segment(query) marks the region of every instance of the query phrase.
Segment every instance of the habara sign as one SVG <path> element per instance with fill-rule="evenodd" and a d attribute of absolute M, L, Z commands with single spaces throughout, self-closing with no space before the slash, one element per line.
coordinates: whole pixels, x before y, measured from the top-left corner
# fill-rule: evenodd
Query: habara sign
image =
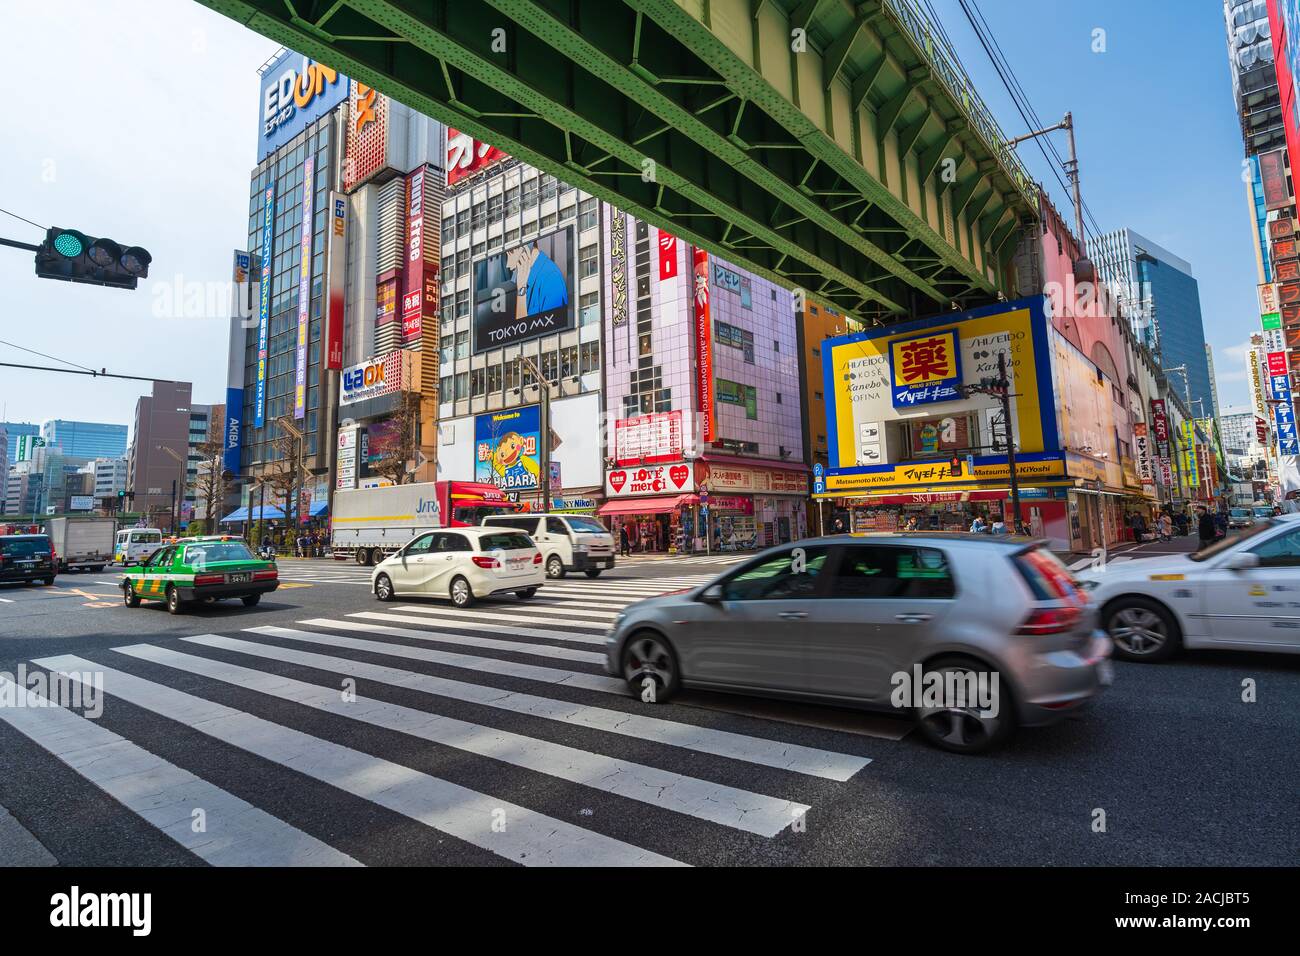
<path fill-rule="evenodd" d="M 538 405 L 475 416 L 475 482 L 494 484 L 506 492 L 536 490 L 539 485 L 540 462 L 539 452 L 540 412 Z"/>
<path fill-rule="evenodd" d="M 573 228 L 569 226 L 474 262 L 474 353 L 481 352 L 573 328 L 575 314 L 572 291 L 573 281 Z"/>

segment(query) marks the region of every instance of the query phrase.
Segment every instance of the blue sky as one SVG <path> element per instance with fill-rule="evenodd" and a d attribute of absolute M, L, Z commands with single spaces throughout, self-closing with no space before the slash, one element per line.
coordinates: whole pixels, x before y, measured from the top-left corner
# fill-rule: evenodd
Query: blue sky
<path fill-rule="evenodd" d="M 978 5 L 1039 117 L 1049 126 L 1071 110 L 1075 120 L 1083 199 L 1104 232 L 1126 225 L 1189 261 L 1198 280 L 1206 340 L 1213 346 L 1220 407 L 1249 405 L 1243 346 L 1259 327 L 1255 264 L 1242 173 L 1243 148 L 1233 100 L 1222 3 L 1217 0 L 1047 0 L 978 0 Z M 956 0 L 929 0 L 970 76 L 1009 137 L 1028 131 Z M 1038 148 L 1025 142 L 1018 150 L 1033 175 L 1047 185 L 1057 207 L 1071 219 L 1071 198 L 1057 183 Z M 1094 30 L 1104 30 L 1105 52 L 1093 52 Z M 1066 154 L 1065 133 L 1056 133 L 1058 153 Z"/>
<path fill-rule="evenodd" d="M 225 392 L 226 323 L 203 299 L 204 290 L 229 278 L 231 250 L 246 243 L 247 175 L 254 161 L 258 68 L 277 46 L 207 9 L 183 0 L 44 0 L 7 6 L 0 55 L 6 77 L 36 81 L 67 65 L 65 95 L 19 98 L 0 128 L 4 172 L 0 206 L 48 225 L 70 226 L 148 247 L 155 257 L 149 282 L 133 293 L 35 279 L 29 254 L 0 248 L 0 339 L 108 371 L 191 380 L 196 402 L 221 402 Z M 1221 4 L 1212 0 L 980 0 L 981 7 L 1039 115 L 1049 124 L 1071 109 L 1076 118 L 1085 200 L 1104 231 L 1126 224 L 1191 262 L 1200 284 L 1207 339 L 1214 345 L 1221 404 L 1244 405 L 1248 399 L 1240 348 L 1257 324 L 1249 218 L 1240 177 L 1242 150 L 1232 99 Z M 6 369 L 0 393 L 0 420 L 83 419 L 130 423 L 141 384 Z M 1009 136 L 1026 131 L 955 0 L 931 0 L 968 70 Z M 1070 207 L 1036 148 L 1026 143 L 1021 152 L 1034 175 L 1050 183 L 1058 208 Z M 38 242 L 41 232 L 0 215 L 0 235 Z M 0 344 L 0 360 L 52 364 Z M 1094 29 L 1105 29 L 1106 52 L 1092 53 Z M 94 78 L 103 76 L 107 82 L 100 101 Z"/>

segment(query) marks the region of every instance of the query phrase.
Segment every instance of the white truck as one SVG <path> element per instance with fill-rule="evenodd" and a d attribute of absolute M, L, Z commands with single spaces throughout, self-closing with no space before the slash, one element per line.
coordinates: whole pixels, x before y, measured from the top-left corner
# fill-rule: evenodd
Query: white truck
<path fill-rule="evenodd" d="M 367 566 L 375 564 L 407 543 L 419 532 L 441 527 L 441 512 L 435 483 L 419 483 L 375 488 L 336 491 L 333 497 L 331 551 L 336 560 L 354 559 L 357 564 Z"/>
<path fill-rule="evenodd" d="M 98 573 L 113 561 L 116 529 L 115 519 L 108 517 L 84 516 L 56 516 L 46 520 L 46 531 L 50 538 L 55 552 L 58 572 L 87 569 Z"/>

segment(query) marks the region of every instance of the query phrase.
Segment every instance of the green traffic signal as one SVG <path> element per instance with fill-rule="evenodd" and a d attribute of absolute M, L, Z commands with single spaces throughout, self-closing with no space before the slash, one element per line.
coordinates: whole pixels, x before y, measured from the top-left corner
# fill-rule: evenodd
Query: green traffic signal
<path fill-rule="evenodd" d="M 36 254 L 36 273 L 39 277 L 128 289 L 136 289 L 138 279 L 147 277 L 152 259 L 147 250 L 137 246 L 125 246 L 109 238 L 88 236 L 77 230 L 55 227 L 47 230 L 46 240 L 38 248 Z"/>
<path fill-rule="evenodd" d="M 55 233 L 52 242 L 53 248 L 61 255 L 67 258 L 74 258 L 83 254 L 86 249 L 86 237 L 80 233 L 72 230 L 60 230 Z"/>

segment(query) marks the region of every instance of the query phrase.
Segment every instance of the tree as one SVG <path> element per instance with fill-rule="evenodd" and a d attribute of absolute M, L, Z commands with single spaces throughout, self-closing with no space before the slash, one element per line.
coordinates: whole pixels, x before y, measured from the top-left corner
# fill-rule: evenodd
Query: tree
<path fill-rule="evenodd" d="M 399 405 L 388 420 L 394 436 L 392 441 L 386 444 L 379 455 L 370 465 L 371 471 L 398 485 L 413 481 L 412 464 L 417 452 L 417 433 L 420 411 L 420 397 L 418 393 L 404 391 L 400 393 Z"/>
<path fill-rule="evenodd" d="M 210 422 L 205 440 L 197 448 L 201 458 L 197 466 L 197 473 L 193 488 L 196 498 L 203 504 L 207 527 L 217 531 L 228 488 L 223 469 L 224 444 L 223 427 L 224 423 L 214 417 Z"/>
<path fill-rule="evenodd" d="M 272 492 L 273 504 L 277 501 L 287 520 L 291 513 L 291 504 L 298 479 L 297 470 L 297 444 L 295 439 L 286 433 L 281 433 L 271 442 L 277 453 L 276 459 L 269 464 L 263 478 Z"/>

